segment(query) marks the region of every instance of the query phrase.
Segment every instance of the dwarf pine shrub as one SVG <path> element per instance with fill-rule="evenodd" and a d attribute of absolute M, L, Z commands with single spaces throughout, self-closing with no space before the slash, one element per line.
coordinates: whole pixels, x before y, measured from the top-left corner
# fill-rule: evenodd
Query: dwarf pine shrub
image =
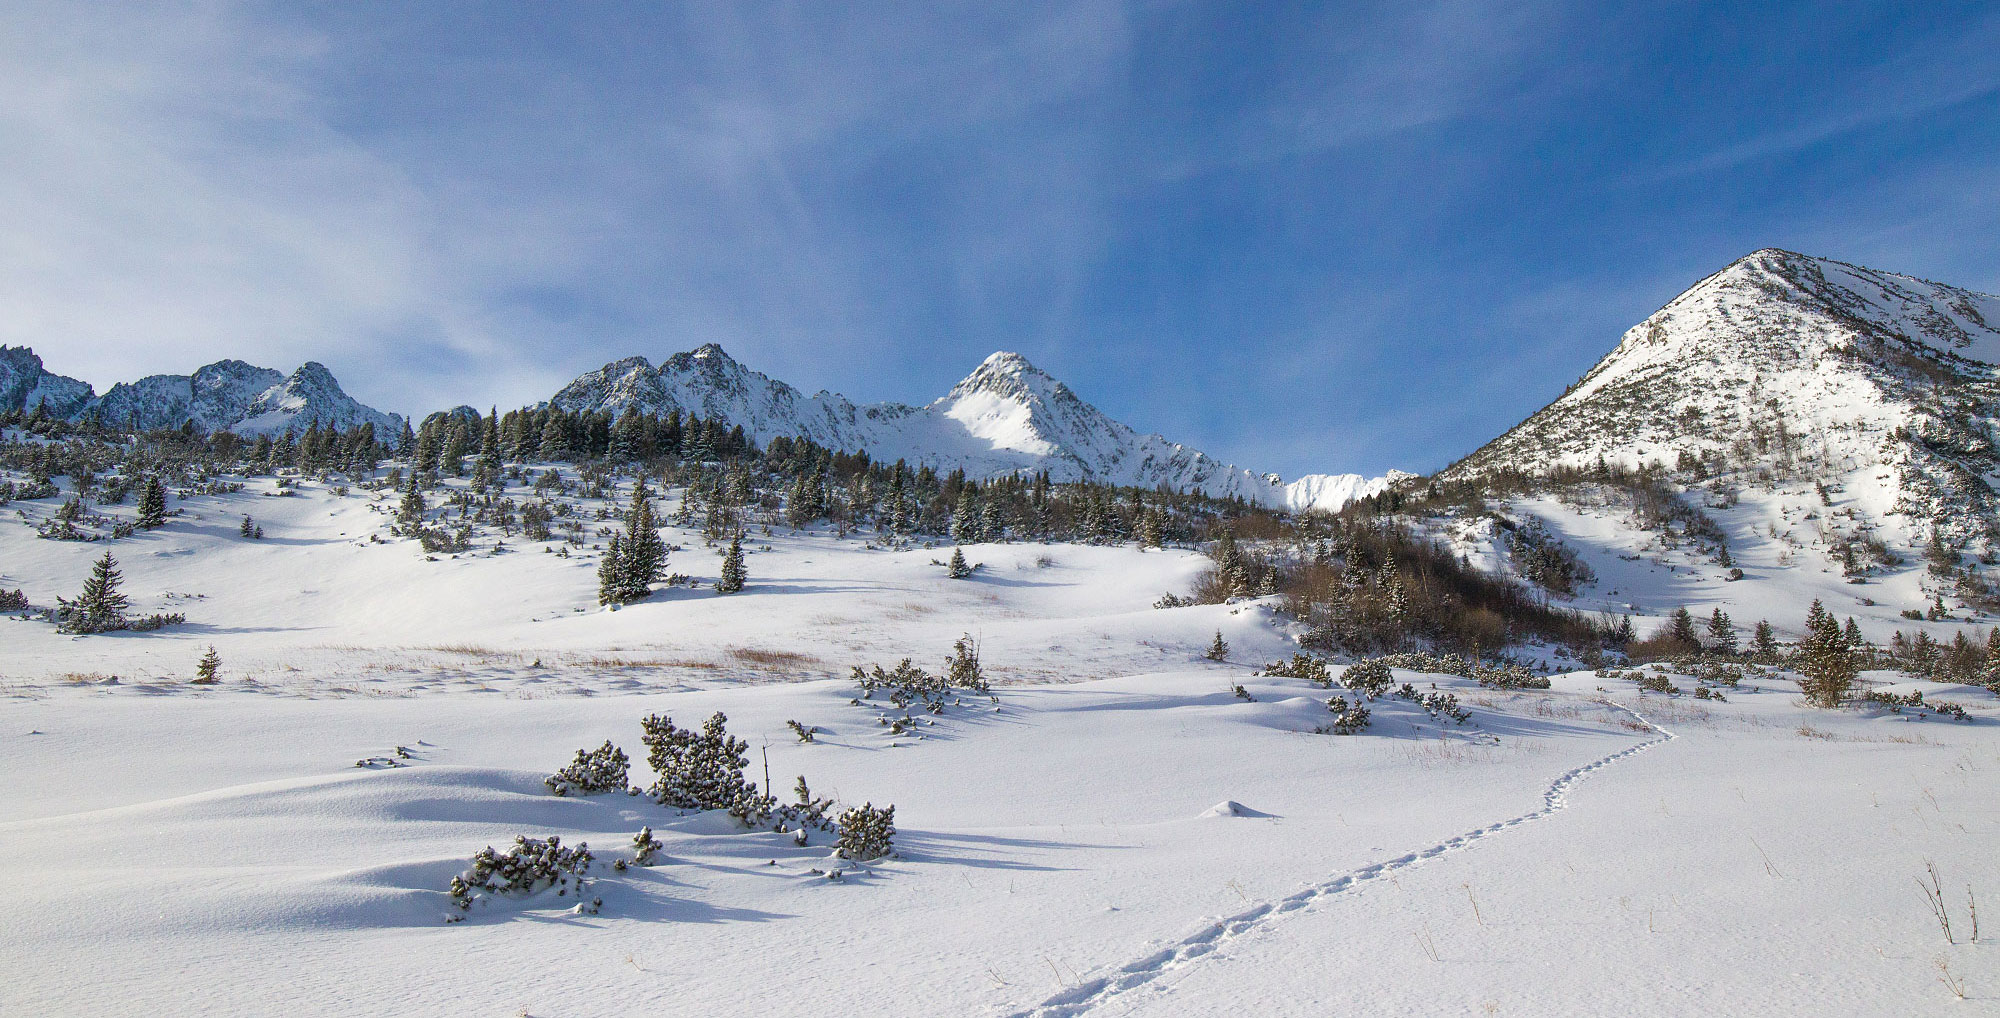
<path fill-rule="evenodd" d="M 544 783 L 555 795 L 564 796 L 572 794 L 586 796 L 626 791 L 629 766 L 628 756 L 608 740 L 596 750 L 578 750 L 573 761 L 545 779 Z"/>
<path fill-rule="evenodd" d="M 893 825 L 895 808 L 892 804 L 878 810 L 869 803 L 843 811 L 838 820 L 839 837 L 835 855 L 851 861 L 861 862 L 888 856 L 893 850 L 893 838 L 896 832 Z"/>
<path fill-rule="evenodd" d="M 656 782 L 647 790 L 659 804 L 686 810 L 734 809 L 745 800 L 758 798 L 756 788 L 743 778 L 748 742 L 726 734 L 726 715 L 719 711 L 708 719 L 699 732 L 674 726 L 670 717 L 654 714 L 642 720 L 642 740 L 649 750 L 648 762 L 656 774 Z"/>
<path fill-rule="evenodd" d="M 468 870 L 452 878 L 448 891 L 461 912 L 469 910 L 474 902 L 494 896 L 524 897 L 555 887 L 560 898 L 574 894 L 580 903 L 588 885 L 587 870 L 593 858 L 586 843 L 579 843 L 573 849 L 562 846 L 559 836 L 551 835 L 545 840 L 523 836 L 515 837 L 514 847 L 502 854 L 489 846 L 476 853 Z"/>
<path fill-rule="evenodd" d="M 1358 698 L 1354 704 L 1350 706 L 1344 697 L 1335 696 L 1326 701 L 1327 710 L 1335 716 L 1331 724 L 1315 729 L 1320 734 L 1352 735 L 1368 727 L 1371 722 L 1371 713 Z"/>
<path fill-rule="evenodd" d="M 1323 688 L 1331 688 L 1332 680 L 1325 659 L 1303 653 L 1295 653 L 1289 661 L 1268 665 L 1263 672 L 1267 676 L 1303 679 Z"/>
<path fill-rule="evenodd" d="M 1349 666 L 1341 676 L 1341 685 L 1365 695 L 1367 699 L 1373 700 L 1388 692 L 1392 681 L 1391 667 L 1379 659 L 1373 659 Z"/>

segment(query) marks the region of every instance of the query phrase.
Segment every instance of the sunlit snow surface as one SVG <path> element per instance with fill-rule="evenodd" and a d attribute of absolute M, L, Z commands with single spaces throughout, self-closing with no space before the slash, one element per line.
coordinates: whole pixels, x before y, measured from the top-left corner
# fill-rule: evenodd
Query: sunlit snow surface
<path fill-rule="evenodd" d="M 257 480 L 242 495 L 189 498 L 166 528 L 103 546 L 40 541 L 18 523 L 0 529 L 0 579 L 40 604 L 71 592 L 106 546 L 119 556 L 137 609 L 186 611 L 189 625 L 157 634 L 66 638 L 37 621 L 0 621 L 0 852 L 10 861 L 12 905 L 0 917 L 0 1011 L 9 1014 L 692 1014 L 788 1007 L 866 1014 L 1957 1014 L 2000 994 L 2000 953 L 1966 941 L 1968 886 L 1995 921 L 2000 757 L 1993 697 L 1967 687 L 1924 687 L 1973 711 L 1973 724 L 1804 709 L 1787 682 L 1751 679 L 1722 704 L 1638 694 L 1631 682 L 1570 673 L 1546 693 L 1491 693 L 1454 677 L 1396 675 L 1459 695 L 1473 721 L 1445 732 L 1404 700 L 1382 699 L 1367 735 L 1317 735 L 1329 691 L 1252 670 L 1295 649 L 1269 602 L 1154 610 L 1160 593 L 1185 590 L 1206 561 L 1191 552 L 1021 544 L 971 546 L 972 580 L 946 579 L 948 548 L 883 551 L 826 532 L 753 534 L 746 592 L 672 589 L 616 613 L 594 607 L 594 558 L 553 556 L 526 542 L 433 562 L 399 539 L 376 545 L 395 503 L 321 489 L 283 498 Z M 629 797 L 555 798 L 540 781 L 579 748 L 616 741 L 647 783 L 638 719 L 653 712 L 693 724 L 719 709 L 752 745 L 750 775 L 786 792 L 802 773 L 817 794 L 897 806 L 899 856 L 829 882 L 825 837 L 805 847 Z M 1634 562 L 1613 516 L 1541 505 L 1601 568 L 1588 605 L 1628 596 L 1657 611 L 1677 597 L 1792 624 L 1823 577 L 1767 568 L 1747 538 L 1743 582 L 1660 551 Z M 618 859 L 641 824 L 666 842 L 661 866 L 598 874 L 599 915 L 569 915 L 567 897 L 488 906 L 449 926 L 445 884 L 477 848 L 553 833 Z M 891 736 L 845 676 L 848 666 L 913 658 L 934 669 L 965 633 L 978 638 L 1000 702 L 970 698 L 913 735 Z M 1912 882 L 1930 859 L 1942 875 L 1961 943 L 1949 946 Z M 713 579 L 720 558 L 671 526 L 671 570 Z M 186 684 L 208 644 L 224 658 L 222 685 Z M 1940 956 L 1974 999 L 1958 1003 L 1939 979 Z M 1218 629 L 1233 649 L 1220 665 L 1198 657 Z M 244 512 L 267 528 L 261 543 L 235 535 Z M 788 719 L 822 729 L 811 746 L 791 736 Z M 357 768 L 403 746 L 406 766 Z"/>

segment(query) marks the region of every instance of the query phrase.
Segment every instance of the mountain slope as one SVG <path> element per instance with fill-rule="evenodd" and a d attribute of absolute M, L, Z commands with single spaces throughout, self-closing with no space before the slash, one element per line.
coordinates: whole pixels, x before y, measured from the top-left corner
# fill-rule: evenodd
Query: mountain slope
<path fill-rule="evenodd" d="M 1542 474 L 1556 467 L 1657 466 L 1692 482 L 1718 477 L 1765 486 L 1808 482 L 1846 493 L 1854 530 L 1887 526 L 1914 540 L 1938 529 L 1957 545 L 2000 537 L 1993 484 L 2000 478 L 1992 425 L 2000 413 L 2000 298 L 1915 278 L 1775 249 L 1754 252 L 1703 280 L 1625 334 L 1620 344 L 1561 398 L 1444 472 L 1449 479 L 1508 469 Z"/>
<path fill-rule="evenodd" d="M 1241 496 L 1261 504 L 1337 509 L 1349 499 L 1381 490 L 1391 479 L 1316 475 L 1287 486 L 1273 475 L 1254 474 L 1157 435 L 1144 435 L 1106 415 L 1016 353 L 994 353 L 943 397 L 921 408 L 898 403 L 858 404 L 827 390 L 811 395 L 742 365 L 715 344 L 674 355 L 656 367 L 642 356 L 619 360 L 579 377 L 554 395 L 549 403 L 568 412 L 597 411 L 663 414 L 676 409 L 741 425 L 760 444 L 780 436 L 804 436 L 826 447 L 947 470 L 959 466 L 977 478 L 1047 470 L 1056 481 L 1093 481 L 1147 487 L 1164 484 L 1220 496 Z"/>

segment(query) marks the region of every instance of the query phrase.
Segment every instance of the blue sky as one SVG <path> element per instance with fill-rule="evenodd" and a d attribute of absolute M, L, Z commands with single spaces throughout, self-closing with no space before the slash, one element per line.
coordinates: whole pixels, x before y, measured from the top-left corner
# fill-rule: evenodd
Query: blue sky
<path fill-rule="evenodd" d="M 231 356 L 286 369 L 316 358 L 364 402 L 397 411 L 538 400 L 579 372 L 634 352 L 657 358 L 712 340 L 773 377 L 866 400 L 928 401 L 998 348 L 1019 351 L 1115 417 L 1252 468 L 1285 473 L 1439 468 L 1553 399 L 1634 324 L 1697 279 L 1759 246 L 1785 247 L 1995 292 L 2000 278 L 2000 9 L 1988 4 L 1126 4 L 743 4 L 674 5 L 371 5 L 16 5 L 0 21 L 0 208 L 0 342 L 34 345 L 53 369 L 104 385 Z"/>

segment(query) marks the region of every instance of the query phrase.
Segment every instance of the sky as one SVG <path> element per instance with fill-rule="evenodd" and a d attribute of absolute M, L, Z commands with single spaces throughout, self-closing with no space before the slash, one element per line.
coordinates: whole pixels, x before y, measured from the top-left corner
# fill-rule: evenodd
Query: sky
<path fill-rule="evenodd" d="M 859 401 L 929 402 L 996 350 L 1017 351 L 1115 418 L 1251 469 L 1283 473 L 1440 469 L 1554 399 L 1635 324 L 1699 279 L 1752 250 L 1773 245 L 1996 293 L 2000 274 L 2000 6 L 1984 3 L 1117 3 L 742 3 L 683 4 L 8 4 L 0 19 L 0 343 L 33 346 L 52 370 L 98 386 L 234 357 L 284 370 L 318 359 L 362 402 L 395 412 L 536 402 L 579 373 L 635 353 L 657 360 L 707 342 L 807 392 L 827 387 Z"/>

